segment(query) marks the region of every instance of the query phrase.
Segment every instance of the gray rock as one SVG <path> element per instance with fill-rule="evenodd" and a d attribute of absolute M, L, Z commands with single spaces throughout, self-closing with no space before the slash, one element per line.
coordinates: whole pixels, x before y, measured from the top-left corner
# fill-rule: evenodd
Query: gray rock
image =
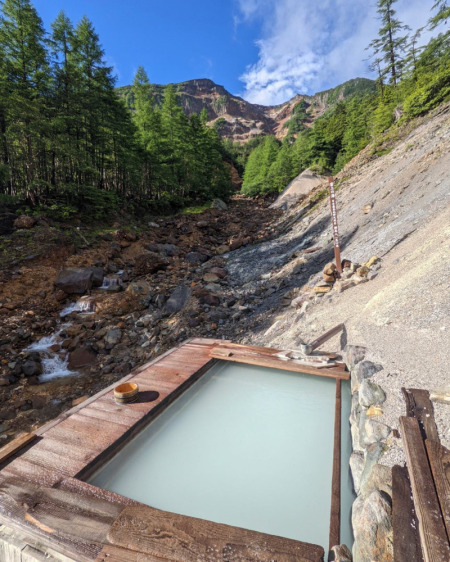
<path fill-rule="evenodd" d="M 9 386 L 11 383 L 8 377 L 4 376 L 0 376 L 0 386 Z"/>
<path fill-rule="evenodd" d="M 390 427 L 380 422 L 371 419 L 366 416 L 364 412 L 362 412 L 360 418 L 359 430 L 360 432 L 360 446 L 367 447 L 372 444 L 386 439 L 391 431 Z"/>
<path fill-rule="evenodd" d="M 354 532 L 355 540 L 353 547 L 353 558 L 355 562 L 371 562 L 376 561 L 393 562 L 393 535 L 391 519 L 392 508 L 390 497 L 383 492 L 374 491 L 366 499 L 362 496 L 358 496 L 353 505 L 352 514 L 352 524 Z"/>
<path fill-rule="evenodd" d="M 213 208 L 221 210 L 228 210 L 228 207 L 225 202 L 218 198 L 217 198 L 213 200 L 211 204 L 211 208 Z"/>
<path fill-rule="evenodd" d="M 122 333 L 121 329 L 117 327 L 113 327 L 108 330 L 105 336 L 105 342 L 108 346 L 112 346 L 116 345 L 121 341 L 122 337 Z"/>
<path fill-rule="evenodd" d="M 360 451 L 353 451 L 350 457 L 349 463 L 353 481 L 354 489 L 357 495 L 359 494 L 361 479 L 362 474 L 364 469 L 364 454 Z"/>
<path fill-rule="evenodd" d="M 28 359 L 23 365 L 22 369 L 24 374 L 28 377 L 40 375 L 42 372 L 42 366 L 40 362 L 35 360 Z"/>
<path fill-rule="evenodd" d="M 358 391 L 361 381 L 372 376 L 377 372 L 383 369 L 383 367 L 370 361 L 360 361 L 351 371 L 351 388 L 352 394 L 356 389 Z"/>
<path fill-rule="evenodd" d="M 369 474 L 367 479 L 361 485 L 360 492 L 362 496 L 366 498 L 375 491 L 381 491 L 386 493 L 387 495 L 392 496 L 392 468 L 381 464 L 375 464 Z"/>
<path fill-rule="evenodd" d="M 368 379 L 364 379 L 360 384 L 359 393 L 359 402 L 362 407 L 367 408 L 373 405 L 380 405 L 386 400 L 386 396 L 383 390 L 380 386 Z"/>
<path fill-rule="evenodd" d="M 377 463 L 383 453 L 385 448 L 382 443 L 377 442 L 367 447 L 364 456 L 364 463 L 363 470 L 361 474 L 360 483 L 360 488 L 363 488 L 369 478 L 373 468 Z"/>
<path fill-rule="evenodd" d="M 207 262 L 209 258 L 205 254 L 198 252 L 189 252 L 184 256 L 187 261 L 193 265 L 201 264 L 202 263 Z"/>
<path fill-rule="evenodd" d="M 93 267 L 95 266 L 87 268 L 85 269 L 92 271 L 92 286 L 94 287 L 98 287 L 102 286 L 103 282 L 104 274 L 104 269 L 100 267 Z"/>
<path fill-rule="evenodd" d="M 165 305 L 164 310 L 167 314 L 171 314 L 179 312 L 186 304 L 190 296 L 191 292 L 190 288 L 183 285 L 180 285 L 172 292 L 170 296 Z"/>
<path fill-rule="evenodd" d="M 352 555 L 350 551 L 346 545 L 342 544 L 343 545 L 338 545 L 333 547 L 331 550 L 334 555 L 334 559 L 333 557 L 334 562 L 352 562 Z"/>
<path fill-rule="evenodd" d="M 55 287 L 63 291 L 67 294 L 83 294 L 90 290 L 93 285 L 93 278 L 94 274 L 91 268 L 69 268 L 61 271 L 58 278 L 54 283 Z"/>
<path fill-rule="evenodd" d="M 345 363 L 346 363 L 347 367 L 350 371 L 360 362 L 364 359 L 366 352 L 366 348 L 361 346 L 351 345 L 346 345 L 344 350 L 343 357 Z"/>

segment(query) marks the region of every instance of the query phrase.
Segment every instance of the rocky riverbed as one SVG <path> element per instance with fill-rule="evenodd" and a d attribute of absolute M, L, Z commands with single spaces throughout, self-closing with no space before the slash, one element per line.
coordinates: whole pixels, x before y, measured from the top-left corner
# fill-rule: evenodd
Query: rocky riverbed
<path fill-rule="evenodd" d="M 339 322 L 346 323 L 344 337 L 330 341 L 328 348 L 338 350 L 345 341 L 367 347 L 369 358 L 385 367 L 373 377 L 387 392 L 380 419 L 394 429 L 404 407 L 400 391 L 401 386 L 425 388 L 438 392 L 447 384 L 448 344 L 448 201 L 449 107 L 445 106 L 419 122 L 400 131 L 382 147 L 368 147 L 339 174 L 336 185 L 343 257 L 349 261 L 340 282 L 326 267 L 333 254 L 329 207 L 325 195 L 326 182 L 287 212 L 269 208 L 269 202 L 234 197 L 228 208 L 211 209 L 197 215 L 181 215 L 133 225 L 120 220 L 114 227 L 95 231 L 82 226 L 58 227 L 43 219 L 23 220 L 1 237 L 0 340 L 0 443 L 5 443 L 20 430 L 29 430 L 123 376 L 136 366 L 191 336 L 228 338 L 238 343 L 261 343 L 287 349 L 312 339 Z M 449 406 L 436 401 L 436 416 L 443 443 L 449 446 Z M 45 360 L 53 357 L 76 374 L 45 380 Z M 400 443 L 383 458 L 388 465 L 403 459 Z M 56 337 L 45 353 L 32 348 L 42 337 Z M 69 307 L 63 319 L 59 314 Z"/>

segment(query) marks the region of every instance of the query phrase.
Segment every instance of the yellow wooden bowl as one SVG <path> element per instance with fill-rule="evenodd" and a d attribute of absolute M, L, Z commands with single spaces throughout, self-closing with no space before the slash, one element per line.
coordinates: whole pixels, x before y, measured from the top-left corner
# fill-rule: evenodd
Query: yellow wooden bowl
<path fill-rule="evenodd" d="M 114 388 L 114 398 L 116 402 L 121 404 L 130 403 L 136 401 L 138 397 L 139 388 L 137 384 L 128 382 L 119 385 Z"/>

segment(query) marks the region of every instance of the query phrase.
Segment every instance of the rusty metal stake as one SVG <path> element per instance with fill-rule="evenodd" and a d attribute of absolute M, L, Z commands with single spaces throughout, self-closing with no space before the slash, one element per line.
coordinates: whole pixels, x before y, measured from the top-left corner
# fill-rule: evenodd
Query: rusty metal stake
<path fill-rule="evenodd" d="M 328 177 L 329 186 L 330 202 L 332 222 L 333 237 L 334 243 L 334 250 L 336 265 L 337 273 L 340 278 L 342 271 L 340 251 L 340 247 L 338 225 L 337 215 L 336 202 L 334 187 L 334 181 L 333 177 Z"/>

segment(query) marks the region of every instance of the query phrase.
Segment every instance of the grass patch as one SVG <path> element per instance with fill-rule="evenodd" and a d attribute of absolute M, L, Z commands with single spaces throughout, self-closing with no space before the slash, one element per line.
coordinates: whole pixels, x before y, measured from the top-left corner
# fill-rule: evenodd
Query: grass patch
<path fill-rule="evenodd" d="M 181 210 L 181 214 L 199 214 L 206 210 L 211 208 L 211 202 L 208 202 L 202 205 L 192 206 L 190 206 L 185 208 Z"/>

